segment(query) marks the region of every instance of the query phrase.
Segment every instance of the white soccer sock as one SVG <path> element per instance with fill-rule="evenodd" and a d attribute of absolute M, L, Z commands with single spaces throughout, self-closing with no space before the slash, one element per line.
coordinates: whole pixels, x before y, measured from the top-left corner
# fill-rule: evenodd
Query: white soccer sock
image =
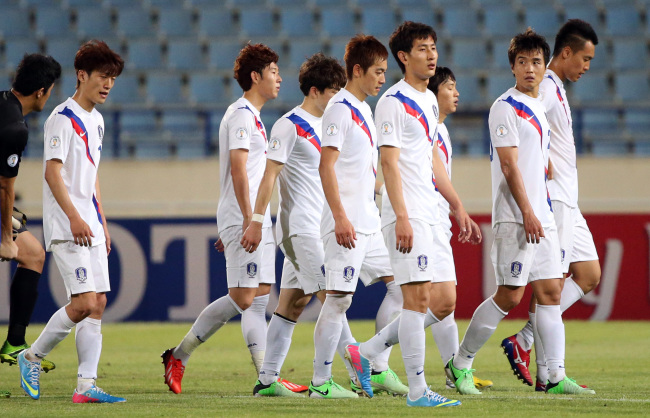
<path fill-rule="evenodd" d="M 48 355 L 55 346 L 68 336 L 72 328 L 76 325 L 69 317 L 64 306 L 54 313 L 41 333 L 35 342 L 34 342 L 26 355 L 32 354 L 38 358 L 41 359 Z"/>
<path fill-rule="evenodd" d="M 534 341 L 533 326 L 531 321 L 529 320 L 525 325 L 516 335 L 516 339 L 519 344 L 523 349 L 527 351 L 531 350 Z M 529 312 L 529 316 L 534 316 L 534 312 Z"/>
<path fill-rule="evenodd" d="M 403 303 L 402 293 L 400 287 L 396 285 L 394 281 L 391 281 L 386 284 L 386 294 L 377 312 L 375 327 L 375 332 L 378 333 L 400 315 Z M 375 357 L 373 363 L 373 372 L 382 372 L 388 370 L 389 366 L 388 363 L 392 347 L 386 347 L 386 349 L 384 350 Z"/>
<path fill-rule="evenodd" d="M 458 352 L 459 344 L 458 327 L 455 320 L 454 313 L 453 311 L 452 313 L 439 322 L 435 323 L 431 326 L 431 331 L 441 356 L 442 361 L 445 366 L 452 356 Z"/>
<path fill-rule="evenodd" d="M 423 327 L 425 329 L 432 325 L 437 323 L 441 321 L 433 314 L 433 313 L 428 307 L 426 312 Z"/>
<path fill-rule="evenodd" d="M 87 379 L 97 379 L 97 370 L 102 348 L 101 320 L 88 317 L 77 324 L 75 332 L 75 339 L 79 363 L 78 370 L 78 378 L 85 379 L 78 382 L 78 392 L 82 393 L 89 389 L 87 383 Z"/>
<path fill-rule="evenodd" d="M 538 305 L 536 307 L 536 327 L 540 337 L 546 358 L 546 362 L 549 373 L 549 382 L 556 383 L 565 378 L 564 360 L 565 358 L 565 331 L 562 319 L 562 313 L 559 305 Z"/>
<path fill-rule="evenodd" d="M 419 399 L 427 387 L 424 372 L 425 350 L 425 337 L 424 322 L 426 314 L 410 310 L 403 309 L 400 316 L 399 331 L 399 340 L 408 381 L 409 391 L 409 395 L 411 399 Z"/>
<path fill-rule="evenodd" d="M 529 323 L 531 323 L 533 330 L 534 339 L 535 355 L 537 368 L 536 372 L 537 380 L 545 384 L 548 379 L 548 370 L 545 357 L 544 349 L 536 324 L 536 314 L 533 312 L 529 312 Z"/>
<path fill-rule="evenodd" d="M 342 359 L 345 366 L 348 372 L 350 379 L 356 380 L 356 376 L 355 372 L 353 368 L 345 358 L 345 349 L 347 345 L 351 344 L 356 342 L 356 339 L 352 336 L 348 321 L 345 315 L 342 324 L 341 335 L 339 341 L 337 345 L 337 351 L 339 355 Z"/>
<path fill-rule="evenodd" d="M 262 384 L 268 385 L 275 381 L 279 375 L 282 366 L 285 360 L 291 344 L 292 336 L 296 322 L 275 313 L 271 319 L 268 327 L 267 336 L 267 348 L 259 375 L 259 379 Z"/>
<path fill-rule="evenodd" d="M 561 293 L 560 306 L 562 312 L 564 312 L 576 302 L 585 296 L 583 291 L 577 283 L 569 276 L 565 281 L 563 289 Z"/>
<path fill-rule="evenodd" d="M 458 355 L 454 357 L 454 366 L 459 369 L 471 368 L 475 355 L 493 334 L 501 320 L 508 314 L 504 312 L 495 304 L 493 297 L 488 297 L 476 310 L 472 318 L 463 340 L 458 351 Z"/>
<path fill-rule="evenodd" d="M 327 294 L 316 324 L 314 331 L 314 343 L 315 347 L 314 368 L 314 372 L 312 382 L 315 386 L 319 386 L 323 384 L 331 378 L 331 374 L 332 364 L 342 332 L 343 322 L 345 319 L 345 314 L 351 303 L 352 299 L 352 295 L 341 295 Z"/>
<path fill-rule="evenodd" d="M 370 360 L 374 365 L 375 358 L 386 350 L 399 342 L 399 331 L 400 315 L 384 328 L 367 341 L 360 344 L 359 349 L 362 355 Z"/>
<path fill-rule="evenodd" d="M 257 374 L 259 374 L 263 361 L 266 348 L 267 325 L 266 318 L 266 308 L 269 298 L 269 294 L 258 296 L 254 298 L 251 306 L 242 313 L 241 322 L 242 333 L 246 344 L 251 354 L 252 359 L 256 369 Z"/>
<path fill-rule="evenodd" d="M 211 303 L 203 310 L 179 345 L 174 349 L 173 354 L 174 357 L 181 360 L 183 365 L 186 365 L 188 360 L 192 353 L 198 346 L 206 341 L 229 320 L 243 311 L 239 307 L 229 295 L 225 295 Z"/>

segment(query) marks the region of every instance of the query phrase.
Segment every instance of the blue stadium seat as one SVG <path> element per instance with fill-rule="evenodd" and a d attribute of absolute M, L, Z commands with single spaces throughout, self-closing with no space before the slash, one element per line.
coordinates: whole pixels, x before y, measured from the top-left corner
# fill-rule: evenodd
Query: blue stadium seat
<path fill-rule="evenodd" d="M 300 90 L 299 85 L 297 72 L 293 71 L 286 71 L 281 74 L 283 79 L 279 94 L 276 101 L 288 109 L 300 104 L 303 100 L 304 96 Z M 268 132 L 270 133 L 271 125 L 267 125 Z"/>
<path fill-rule="evenodd" d="M 60 8 L 40 6 L 35 10 L 36 16 L 36 31 L 38 36 L 47 38 L 52 37 L 59 37 L 69 35 L 70 31 L 70 15 L 68 11 Z"/>
<path fill-rule="evenodd" d="M 206 63 L 203 45 L 199 43 L 196 39 L 192 39 L 188 40 L 171 40 L 168 44 L 168 67 L 172 69 L 183 70 L 198 70 L 206 68 Z"/>
<path fill-rule="evenodd" d="M 302 40 L 290 42 L 289 64 L 293 69 L 298 69 L 307 58 L 318 52 L 324 52 L 324 48 L 318 40 L 312 39 L 304 39 Z"/>
<path fill-rule="evenodd" d="M 303 7 L 299 8 L 295 7 L 285 8 L 280 9 L 280 16 L 281 30 L 283 34 L 292 37 L 315 36 L 316 32 L 313 11 Z"/>
<path fill-rule="evenodd" d="M 479 77 L 472 72 L 455 72 L 456 80 L 456 86 L 459 93 L 459 104 L 461 108 L 475 108 L 483 106 L 485 103 L 485 99 L 482 94 Z"/>
<path fill-rule="evenodd" d="M 70 69 L 74 68 L 74 59 L 77 51 L 78 51 L 80 44 L 75 38 L 54 38 L 47 41 L 46 53 L 56 59 L 64 69 Z"/>
<path fill-rule="evenodd" d="M 280 7 L 280 8 L 289 7 L 303 8 L 305 9 L 309 8 L 309 5 L 310 1 L 308 0 L 269 0 L 272 1 L 273 5 Z"/>
<path fill-rule="evenodd" d="M 131 111 L 123 111 L 120 115 L 120 128 L 122 134 L 139 134 L 145 132 L 152 132 L 158 130 L 157 116 L 155 110 L 133 110 Z"/>
<path fill-rule="evenodd" d="M 158 9 L 161 11 L 165 9 L 177 9 L 182 8 L 183 4 L 183 2 L 182 1 L 174 0 L 148 0 L 148 4 L 153 7 Z"/>
<path fill-rule="evenodd" d="M 330 41 L 327 55 L 335 57 L 341 65 L 345 66 L 344 61 L 345 48 L 347 43 L 349 39 L 342 38 L 338 38 Z"/>
<path fill-rule="evenodd" d="M 229 4 L 229 0 L 190 0 L 192 5 L 202 10 L 202 12 L 209 9 L 222 10 L 222 11 L 226 10 Z"/>
<path fill-rule="evenodd" d="M 77 35 L 81 38 L 99 38 L 112 37 L 115 35 L 110 13 L 102 12 L 95 8 L 83 7 L 85 8 L 78 8 L 76 12 L 77 17 L 76 22 Z"/>
<path fill-rule="evenodd" d="M 109 95 L 108 103 L 111 105 L 121 105 L 140 104 L 144 103 L 144 99 L 140 93 L 140 85 L 138 76 L 133 73 L 125 72 L 118 77 Z"/>
<path fill-rule="evenodd" d="M 348 0 L 313 0 L 314 5 L 322 9 L 331 8 L 333 9 L 341 7 L 347 7 L 348 3 Z"/>
<path fill-rule="evenodd" d="M 222 78 L 212 73 L 192 73 L 189 83 L 190 97 L 190 101 L 199 105 L 210 104 L 229 104 L 226 89 Z"/>
<path fill-rule="evenodd" d="M 611 95 L 609 85 L 608 76 L 606 72 L 598 71 L 594 72 L 590 71 L 582 76 L 580 80 L 576 83 L 571 83 L 571 90 L 570 103 L 585 104 L 603 102 L 607 102 L 611 103 Z"/>
<path fill-rule="evenodd" d="M 487 8 L 484 13 L 484 25 L 486 33 L 492 36 L 512 36 L 522 31 L 521 30 L 520 18 L 518 12 L 509 5 L 503 5 L 506 6 L 497 8 L 493 7 Z"/>
<path fill-rule="evenodd" d="M 130 68 L 149 70 L 162 68 L 163 64 L 162 55 L 162 48 L 159 42 L 154 38 L 142 38 L 132 40 L 128 45 L 129 57 L 125 64 Z"/>
<path fill-rule="evenodd" d="M 475 69 L 487 62 L 487 51 L 485 42 L 478 39 L 457 39 L 452 44 L 452 56 L 453 68 L 464 69 Z"/>
<path fill-rule="evenodd" d="M 5 65 L 8 70 L 15 70 L 15 69 L 26 53 L 35 53 L 40 52 L 39 43 L 34 39 L 22 38 L 24 39 L 13 39 L 9 42 L 5 42 Z"/>
<path fill-rule="evenodd" d="M 626 130 L 630 132 L 635 137 L 650 137 L 650 113 L 644 108 L 635 108 L 633 109 L 625 109 L 624 122 Z"/>
<path fill-rule="evenodd" d="M 412 8 L 419 7 L 428 6 L 427 1 L 417 0 L 395 0 L 395 4 L 401 9 L 406 8 Z"/>
<path fill-rule="evenodd" d="M 199 18 L 199 32 L 202 36 L 213 37 L 235 37 L 238 33 L 238 28 L 231 13 L 225 10 L 219 9 L 209 9 L 200 11 Z"/>
<path fill-rule="evenodd" d="M 552 5 L 548 5 L 544 6 L 528 7 L 525 10 L 525 27 L 531 27 L 538 33 L 546 37 L 548 43 L 552 48 L 555 35 L 561 26 L 561 23 L 557 12 Z"/>
<path fill-rule="evenodd" d="M 377 37 L 388 36 L 394 31 L 397 23 L 395 13 L 391 8 L 385 6 L 383 7 L 368 7 L 360 9 L 361 13 L 362 33 L 371 34 Z"/>
<path fill-rule="evenodd" d="M 236 7 L 240 8 L 240 10 L 244 10 L 248 13 L 251 9 L 265 7 L 266 5 L 266 0 L 236 0 L 234 3 Z"/>
<path fill-rule="evenodd" d="M 584 136 L 601 137 L 620 136 L 621 132 L 621 129 L 619 125 L 619 116 L 616 110 L 610 109 L 597 109 L 587 108 L 582 110 L 582 123 Z"/>
<path fill-rule="evenodd" d="M 650 102 L 650 87 L 648 78 L 648 74 L 645 70 L 641 72 L 621 73 L 617 73 L 615 79 L 616 93 L 617 97 L 625 103 L 634 102 Z M 650 115 L 650 110 L 646 109 L 646 110 Z"/>
<path fill-rule="evenodd" d="M 23 0 L 23 4 L 27 7 L 39 8 L 42 7 L 59 7 L 62 1 L 58 0 Z"/>
<path fill-rule="evenodd" d="M 126 152 L 130 149 L 136 159 L 146 159 L 167 158 L 171 155 L 168 138 L 164 138 L 158 126 L 157 115 L 155 111 L 151 110 L 138 110 L 134 111 L 123 111 L 120 116 L 121 136 L 121 146 L 123 150 L 122 156 L 127 156 Z"/>
<path fill-rule="evenodd" d="M 504 93 L 510 88 L 515 86 L 516 82 L 514 76 L 511 74 L 503 72 L 497 73 L 490 73 L 486 80 L 487 82 L 487 102 L 490 104 L 494 102 L 498 97 Z"/>
<path fill-rule="evenodd" d="M 352 11 L 346 8 L 334 8 L 332 9 L 324 9 L 321 13 L 321 25 L 324 36 L 333 37 L 350 37 L 357 33 L 357 30 L 354 19 L 354 15 Z"/>
<path fill-rule="evenodd" d="M 265 9 L 254 9 L 248 10 L 240 14 L 240 18 L 241 30 L 245 36 L 272 36 L 276 34 L 274 27 L 273 14 L 271 10 Z"/>
<path fill-rule="evenodd" d="M 505 39 L 494 40 L 492 43 L 492 62 L 491 67 L 495 69 L 506 70 L 511 68 L 510 65 L 507 53 L 509 48 L 510 42 L 510 38 L 503 38 Z"/>
<path fill-rule="evenodd" d="M 71 8 L 75 9 L 82 8 L 92 8 L 97 12 L 103 5 L 103 0 L 66 0 L 66 5 Z"/>
<path fill-rule="evenodd" d="M 121 8 L 118 13 L 117 26 L 118 33 L 127 38 L 140 37 L 151 37 L 155 36 L 155 33 L 151 19 L 151 15 L 149 11 L 139 8 L 133 8 L 129 9 Z"/>
<path fill-rule="evenodd" d="M 647 65 L 648 46 L 645 40 L 641 38 L 637 38 L 633 39 L 621 39 L 613 43 L 613 60 L 614 68 L 619 70 L 632 69 L 645 69 Z"/>
<path fill-rule="evenodd" d="M 4 38 L 20 38 L 28 36 L 31 36 L 31 31 L 29 19 L 29 14 L 26 10 L 8 8 L 10 9 L 4 10 L 0 14 L 0 35 Z"/>
<path fill-rule="evenodd" d="M 569 19 L 578 18 L 586 21 L 591 24 L 597 33 L 601 33 L 602 27 L 598 8 L 594 5 L 589 5 L 583 2 L 577 2 L 574 4 L 566 5 L 564 9 L 565 13 L 565 19 Z"/>
<path fill-rule="evenodd" d="M 194 33 L 192 11 L 186 9 L 168 8 L 162 8 L 159 10 L 158 21 L 159 34 L 169 37 L 180 36 L 190 36 Z"/>
<path fill-rule="evenodd" d="M 629 6 L 627 7 L 614 7 L 607 9 L 606 18 L 606 24 L 608 33 L 615 36 L 627 36 L 642 35 L 641 15 L 635 6 Z"/>
<path fill-rule="evenodd" d="M 195 110 L 174 110 L 162 112 L 161 121 L 161 128 L 163 136 L 168 137 L 171 144 L 176 150 L 176 156 L 183 158 L 196 158 L 206 156 L 205 129 L 205 123 L 199 112 Z"/>
<path fill-rule="evenodd" d="M 420 22 L 433 26 L 437 33 L 439 32 L 436 18 L 435 13 L 433 9 L 428 7 L 423 9 L 421 6 L 421 2 L 419 2 L 419 7 L 402 7 L 400 13 L 403 21 L 411 21 Z"/>
<path fill-rule="evenodd" d="M 183 95 L 182 82 L 180 75 L 172 73 L 152 73 L 147 76 L 147 91 L 148 101 L 154 105 L 177 104 L 181 104 L 185 102 L 185 99 Z"/>
<path fill-rule="evenodd" d="M 77 75 L 73 72 L 64 72 L 61 77 L 60 81 L 55 84 L 56 96 L 53 91 L 52 96 L 57 98 L 57 103 L 60 103 L 64 101 L 69 97 L 72 97 L 76 90 Z M 112 94 L 108 94 L 110 95 L 112 100 Z"/>
<path fill-rule="evenodd" d="M 473 37 L 477 36 L 477 31 L 476 29 L 479 25 L 478 15 L 476 11 L 471 8 L 463 7 L 457 7 L 451 8 L 451 7 L 443 10 L 443 17 L 444 27 L 447 33 L 452 36 L 468 36 Z"/>
<path fill-rule="evenodd" d="M 596 48 L 595 54 L 594 58 L 590 62 L 590 70 L 606 70 L 611 69 L 612 64 L 610 55 L 607 46 L 600 37 L 599 44 Z"/>
<path fill-rule="evenodd" d="M 212 42 L 210 46 L 209 65 L 213 68 L 224 70 L 233 68 L 233 64 L 243 46 L 241 42 L 234 40 L 224 40 L 217 42 Z"/>

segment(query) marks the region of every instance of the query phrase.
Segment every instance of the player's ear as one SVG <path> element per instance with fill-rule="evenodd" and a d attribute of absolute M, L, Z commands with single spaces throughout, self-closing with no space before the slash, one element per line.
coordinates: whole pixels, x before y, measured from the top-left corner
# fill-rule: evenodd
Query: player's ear
<path fill-rule="evenodd" d="M 355 64 L 353 68 L 353 78 L 356 77 L 361 77 L 364 73 L 364 71 L 362 69 L 360 64 Z"/>
<path fill-rule="evenodd" d="M 571 56 L 573 52 L 570 46 L 565 46 L 562 51 L 562 58 L 566 59 L 570 57 Z"/>
<path fill-rule="evenodd" d="M 398 51 L 398 57 L 401 62 L 405 65 L 406 65 L 407 59 L 407 53 L 404 51 Z"/>
<path fill-rule="evenodd" d="M 260 82 L 261 78 L 261 74 L 255 71 L 252 71 L 251 73 L 251 77 L 253 84 L 257 84 Z"/>

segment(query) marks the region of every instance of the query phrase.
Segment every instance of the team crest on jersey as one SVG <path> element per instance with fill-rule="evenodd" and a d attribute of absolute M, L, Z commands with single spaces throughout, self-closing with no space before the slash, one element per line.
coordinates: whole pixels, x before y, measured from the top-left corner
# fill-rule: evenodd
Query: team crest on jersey
<path fill-rule="evenodd" d="M 439 113 L 438 108 L 437 106 L 433 106 L 433 110 L 435 118 L 438 119 L 439 117 Z"/>
<path fill-rule="evenodd" d="M 521 273 L 522 269 L 522 263 L 516 261 L 511 264 L 511 271 L 512 277 L 517 278 L 518 278 Z"/>
<path fill-rule="evenodd" d="M 102 141 L 103 141 L 104 131 L 101 125 L 98 125 L 98 130 L 99 140 Z"/>
<path fill-rule="evenodd" d="M 422 271 L 424 271 L 427 269 L 428 265 L 428 258 L 426 255 L 422 254 L 417 257 L 418 268 Z"/>
<path fill-rule="evenodd" d="M 349 266 L 348 266 L 344 268 L 343 272 L 343 276 L 346 283 L 350 283 L 354 277 L 355 270 L 353 267 Z"/>
<path fill-rule="evenodd" d="M 18 160 L 19 158 L 17 154 L 13 154 L 8 157 L 7 162 L 8 165 L 13 168 L 14 167 L 18 164 Z"/>
<path fill-rule="evenodd" d="M 82 267 L 80 267 L 75 270 L 75 275 L 79 283 L 83 284 L 86 283 L 87 279 L 87 272 L 86 268 Z"/>
<path fill-rule="evenodd" d="M 248 130 L 244 127 L 242 127 L 237 129 L 235 135 L 237 139 L 242 140 L 248 139 L 249 135 Z"/>
<path fill-rule="evenodd" d="M 55 136 L 50 139 L 49 144 L 50 148 L 54 149 L 59 147 L 61 142 L 60 138 L 57 136 Z"/>
<path fill-rule="evenodd" d="M 248 276 L 251 277 L 251 278 L 256 276 L 258 269 L 257 263 L 251 262 L 247 264 L 246 269 Z"/>
<path fill-rule="evenodd" d="M 324 265 L 325 264 L 321 265 L 321 272 L 324 278 L 325 276 L 325 269 Z"/>
<path fill-rule="evenodd" d="M 393 127 L 391 123 L 389 122 L 383 122 L 381 126 L 381 133 L 384 135 L 388 135 L 392 133 L 393 131 Z"/>
<path fill-rule="evenodd" d="M 279 138 L 275 137 L 272 137 L 270 141 L 270 149 L 273 150 L 279 150 L 281 145 Z"/>
<path fill-rule="evenodd" d="M 507 135 L 508 134 L 508 130 L 505 125 L 501 124 L 502 125 L 498 125 L 495 131 L 496 136 L 499 137 L 503 137 Z"/>
<path fill-rule="evenodd" d="M 337 125 L 333 123 L 329 125 L 326 130 L 326 134 L 329 136 L 333 136 L 337 134 L 339 129 Z"/>

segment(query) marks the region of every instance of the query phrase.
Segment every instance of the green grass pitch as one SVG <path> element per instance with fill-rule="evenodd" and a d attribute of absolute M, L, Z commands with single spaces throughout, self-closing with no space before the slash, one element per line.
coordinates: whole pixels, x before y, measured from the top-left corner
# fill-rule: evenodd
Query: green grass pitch
<path fill-rule="evenodd" d="M 0 365 L 0 390 L 11 390 L 12 398 L 0 399 L 1 417 L 48 416 L 231 416 L 291 416 L 308 415 L 399 416 L 432 414 L 425 408 L 407 408 L 404 399 L 381 395 L 374 398 L 340 401 L 274 398 L 253 398 L 252 391 L 256 378 L 248 351 L 244 345 L 239 323 L 228 324 L 195 352 L 186 369 L 182 395 L 173 395 L 163 383 L 162 351 L 177 344 L 189 328 L 189 324 L 167 323 L 123 323 L 103 325 L 103 352 L 99 367 L 99 385 L 110 393 L 127 398 L 128 403 L 112 405 L 73 405 L 70 399 L 75 386 L 77 361 L 72 334 L 47 357 L 56 363 L 57 369 L 41 376 L 41 400 L 35 401 L 25 396 L 20 387 L 18 368 Z M 433 390 L 462 401 L 462 406 L 436 410 L 436 414 L 455 416 L 515 415 L 554 416 L 581 415 L 650 415 L 650 325 L 646 322 L 596 322 L 566 321 L 568 375 L 596 390 L 597 395 L 589 397 L 553 396 L 535 392 L 514 377 L 499 346 L 501 340 L 518 330 L 523 321 L 503 321 L 494 335 L 474 361 L 477 376 L 495 381 L 493 387 L 477 397 L 463 396 L 445 389 L 442 362 L 429 331 L 427 335 L 426 376 Z M 297 383 L 308 384 L 312 373 L 313 345 L 313 322 L 296 326 L 293 344 L 284 366 L 283 377 Z M 354 320 L 350 325 L 357 339 L 363 340 L 373 335 L 374 323 Z M 337 383 L 347 386 L 349 378 L 338 356 L 333 371 Z M 391 367 L 406 381 L 400 353 L 397 346 L 391 356 Z M 33 341 L 42 328 L 42 324 L 29 327 L 28 341 Z M 468 321 L 459 321 L 461 339 Z M 5 336 L 6 327 L 0 327 L 0 335 Z"/>

